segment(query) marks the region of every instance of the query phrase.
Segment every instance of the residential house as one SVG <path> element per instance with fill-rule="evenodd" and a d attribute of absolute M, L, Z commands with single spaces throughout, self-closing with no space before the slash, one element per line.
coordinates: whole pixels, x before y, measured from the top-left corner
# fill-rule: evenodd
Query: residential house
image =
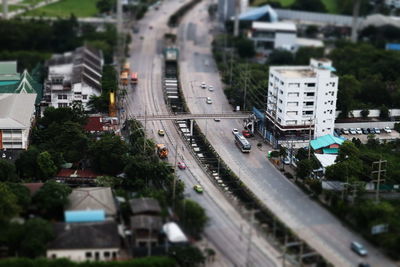
<path fill-rule="evenodd" d="M 161 213 L 161 208 L 157 200 L 152 198 L 134 198 L 136 199 L 131 199 L 129 202 L 133 215 L 152 215 L 159 216 Z"/>
<path fill-rule="evenodd" d="M 155 247 L 159 245 L 160 236 L 162 224 L 161 216 L 143 215 L 135 215 L 130 218 L 131 224 L 133 247 L 139 247 L 141 248 L 150 246 Z"/>
<path fill-rule="evenodd" d="M 107 261 L 116 260 L 119 258 L 121 246 L 121 242 L 117 224 L 113 221 L 104 221 L 100 222 L 78 223 L 58 223 L 54 224 L 54 229 L 55 239 L 49 243 L 47 250 L 47 258 L 55 259 L 58 258 L 67 258 L 73 261 L 79 262 L 90 261 Z"/>
<path fill-rule="evenodd" d="M 337 154 L 340 146 L 346 139 L 341 137 L 335 137 L 335 136 L 331 134 L 327 134 L 327 135 L 322 136 L 313 140 L 311 140 L 310 144 L 315 153 L 320 154 Z"/>
<path fill-rule="evenodd" d="M 106 218 L 112 219 L 116 217 L 117 213 L 117 206 L 110 187 L 88 187 L 86 188 L 80 188 L 74 189 L 70 195 L 68 196 L 69 202 L 65 209 L 67 211 L 75 211 L 100 210 L 104 210 Z"/>
<path fill-rule="evenodd" d="M 90 185 L 94 186 L 96 183 L 96 178 L 101 175 L 97 173 L 90 169 L 73 169 L 63 168 L 56 174 L 54 178 L 56 181 L 65 183 L 71 185 Z"/>
<path fill-rule="evenodd" d="M 46 64 L 48 68 L 48 76 L 45 82 L 45 87 L 43 103 L 44 103 L 48 106 L 59 107 L 66 107 L 71 106 L 76 102 L 81 103 L 84 108 L 87 109 L 87 104 L 91 95 L 100 96 L 102 89 L 101 84 L 103 61 L 103 55 L 101 50 L 94 49 L 87 46 L 76 48 L 75 51 L 62 54 L 53 55 L 51 59 Z"/>

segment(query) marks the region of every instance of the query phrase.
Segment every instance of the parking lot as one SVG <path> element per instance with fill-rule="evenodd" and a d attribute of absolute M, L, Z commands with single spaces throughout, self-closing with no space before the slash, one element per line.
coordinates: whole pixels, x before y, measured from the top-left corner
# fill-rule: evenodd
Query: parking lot
<path fill-rule="evenodd" d="M 391 141 L 389 140 L 394 140 L 398 138 L 400 138 L 400 133 L 392 129 L 390 133 L 385 132 L 383 129 L 380 129 L 380 133 L 378 134 L 374 134 L 375 138 L 376 138 L 382 141 L 384 140 Z M 367 143 L 369 134 L 350 134 L 352 133 L 347 134 L 343 134 L 342 131 L 340 131 L 342 129 L 336 129 L 340 132 L 340 136 L 345 138 L 349 140 L 351 140 L 354 138 L 358 138 L 363 143 Z"/>

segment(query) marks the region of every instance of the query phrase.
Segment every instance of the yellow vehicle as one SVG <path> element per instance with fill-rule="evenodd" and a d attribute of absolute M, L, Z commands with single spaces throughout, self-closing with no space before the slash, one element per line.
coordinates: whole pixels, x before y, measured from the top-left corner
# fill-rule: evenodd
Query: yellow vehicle
<path fill-rule="evenodd" d="M 157 153 L 160 159 L 164 159 L 168 157 L 168 151 L 167 147 L 163 144 L 158 144 L 156 145 L 157 151 Z"/>
<path fill-rule="evenodd" d="M 128 84 L 128 72 L 124 71 L 123 71 L 120 76 L 120 83 L 123 85 L 127 86 Z"/>

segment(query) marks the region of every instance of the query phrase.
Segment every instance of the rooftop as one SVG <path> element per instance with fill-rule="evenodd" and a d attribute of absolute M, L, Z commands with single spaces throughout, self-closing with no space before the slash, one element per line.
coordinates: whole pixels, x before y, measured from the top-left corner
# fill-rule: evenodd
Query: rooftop
<path fill-rule="evenodd" d="M 276 69 L 275 70 L 281 74 L 283 76 L 289 78 L 311 78 L 316 77 L 316 72 L 313 71 L 310 67 L 306 66 L 302 67 L 304 68 L 296 68 L 292 67 L 282 68 L 280 67 Z"/>
<path fill-rule="evenodd" d="M 32 196 L 39 190 L 39 189 L 43 187 L 44 183 L 24 183 L 23 185 L 27 188 L 29 189 L 31 197 Z"/>
<path fill-rule="evenodd" d="M 54 226 L 55 239 L 48 245 L 48 249 L 80 249 L 120 248 L 120 239 L 118 233 L 118 228 L 116 223 L 112 221 L 104 221 L 106 222 L 86 223 L 56 223 Z"/>
<path fill-rule="evenodd" d="M 20 129 L 29 128 L 31 124 L 31 120 L 35 110 L 35 104 L 36 94 L 12 94 L 6 93 L 4 94 L 0 94 L 0 129 Z"/>
<path fill-rule="evenodd" d="M 135 198 L 137 199 L 132 199 L 129 201 L 133 214 L 147 213 L 149 212 L 153 213 L 157 213 L 157 214 L 161 212 L 161 209 L 159 204 L 157 200 L 152 198 Z"/>
<path fill-rule="evenodd" d="M 116 215 L 117 209 L 112 193 L 111 188 L 107 187 L 89 187 L 87 188 L 82 188 L 74 189 L 69 196 L 69 203 L 65 209 L 66 210 L 71 211 L 94 210 L 104 210 L 107 216 L 112 216 Z"/>
<path fill-rule="evenodd" d="M 160 230 L 162 226 L 162 222 L 161 217 L 157 216 L 145 215 L 137 215 L 131 217 L 131 229 L 135 230 L 138 229 L 147 229 Z"/>
<path fill-rule="evenodd" d="M 17 81 L 20 79 L 20 75 L 17 71 L 17 61 L 1 61 L 0 64 L 0 81 Z"/>
<path fill-rule="evenodd" d="M 268 5 L 264 5 L 264 6 L 253 8 L 248 8 L 248 10 L 239 15 L 239 19 L 245 21 L 261 21 L 267 19 L 268 19 L 268 21 L 274 22 L 278 20 L 278 17 L 275 11 Z"/>
<path fill-rule="evenodd" d="M 252 29 L 263 31 L 276 31 L 291 32 L 295 32 L 297 31 L 296 24 L 292 22 L 288 21 L 286 22 L 253 22 L 252 25 Z"/>
<path fill-rule="evenodd" d="M 311 141 L 310 144 L 313 149 L 316 150 L 318 149 L 327 147 L 333 144 L 337 144 L 340 145 L 346 140 L 343 138 L 335 137 L 335 136 L 328 134 Z"/>

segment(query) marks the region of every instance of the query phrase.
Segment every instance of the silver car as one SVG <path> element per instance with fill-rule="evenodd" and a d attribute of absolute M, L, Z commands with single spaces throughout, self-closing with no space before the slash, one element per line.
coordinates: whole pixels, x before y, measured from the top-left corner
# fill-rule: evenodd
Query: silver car
<path fill-rule="evenodd" d="M 368 251 L 364 248 L 364 246 L 359 243 L 355 241 L 354 240 L 351 244 L 351 249 L 355 252 L 361 256 L 363 256 L 363 257 L 368 255 Z"/>

